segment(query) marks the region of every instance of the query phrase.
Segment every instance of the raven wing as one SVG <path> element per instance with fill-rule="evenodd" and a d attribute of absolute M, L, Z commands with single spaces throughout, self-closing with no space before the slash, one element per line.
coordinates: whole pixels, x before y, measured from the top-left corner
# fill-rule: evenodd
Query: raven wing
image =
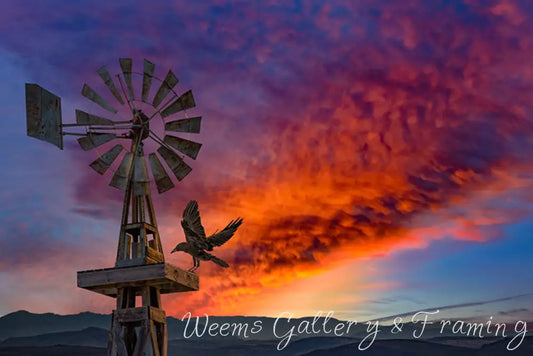
<path fill-rule="evenodd" d="M 183 219 L 181 223 L 184 230 L 187 242 L 191 243 L 197 247 L 204 249 L 208 248 L 208 243 L 207 245 L 205 231 L 201 223 L 200 215 L 198 209 L 198 203 L 194 200 L 189 202 L 183 213 Z"/>
<path fill-rule="evenodd" d="M 243 221 L 242 217 L 237 219 L 232 221 L 222 230 L 210 236 L 206 240 L 211 250 L 215 246 L 221 246 L 231 238 Z"/>

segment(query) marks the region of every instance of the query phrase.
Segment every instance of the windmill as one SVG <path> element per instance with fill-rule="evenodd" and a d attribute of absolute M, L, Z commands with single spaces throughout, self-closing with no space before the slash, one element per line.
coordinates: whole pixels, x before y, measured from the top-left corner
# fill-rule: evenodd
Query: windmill
<path fill-rule="evenodd" d="M 199 290 L 199 280 L 197 276 L 165 262 L 151 195 L 150 180 L 151 176 L 159 193 L 163 193 L 174 187 L 169 171 L 180 181 L 192 171 L 187 163 L 189 159 L 195 159 L 202 145 L 187 138 L 200 132 L 201 117 L 188 117 L 187 110 L 196 107 L 191 90 L 180 95 L 174 90 L 179 80 L 170 69 L 163 80 L 155 76 L 155 65 L 148 60 L 144 60 L 142 72 L 133 71 L 131 58 L 123 58 L 118 61 L 121 71 L 113 77 L 105 66 L 97 70 L 106 92 L 102 95 L 85 83 L 81 92 L 102 114 L 75 110 L 76 122 L 63 124 L 62 119 L 61 98 L 36 84 L 26 84 L 27 134 L 63 149 L 63 138 L 67 135 L 79 136 L 78 142 L 84 151 L 105 148 L 105 152 L 90 164 L 90 168 L 103 175 L 110 171 L 114 171 L 109 185 L 125 191 L 115 267 L 78 272 L 78 286 L 116 299 L 116 308 L 113 313 L 108 352 L 112 356 L 146 355 L 167 356 L 167 338 L 166 315 L 161 306 L 160 294 Z M 142 83 L 140 95 L 135 96 L 134 83 Z M 157 121 L 164 132 L 163 138 L 153 127 Z M 159 85 L 154 96 L 149 95 L 154 81 Z M 153 153 L 147 148 L 149 142 L 153 146 Z M 142 300 L 141 305 L 136 305 L 137 296 Z"/>

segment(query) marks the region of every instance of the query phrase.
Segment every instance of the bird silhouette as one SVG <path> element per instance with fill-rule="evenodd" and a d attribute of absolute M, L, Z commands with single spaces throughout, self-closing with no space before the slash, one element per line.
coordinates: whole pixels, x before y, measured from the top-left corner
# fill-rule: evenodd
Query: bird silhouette
<path fill-rule="evenodd" d="M 212 251 L 214 247 L 222 245 L 232 237 L 242 222 L 243 218 L 238 218 L 232 221 L 223 229 L 207 237 L 201 222 L 200 215 L 198 209 L 198 203 L 194 200 L 189 202 L 183 213 L 183 217 L 181 224 L 185 234 L 186 242 L 181 242 L 173 249 L 171 253 L 182 251 L 191 255 L 193 259 L 193 266 L 188 270 L 194 272 L 199 266 L 201 261 L 211 261 L 222 267 L 230 267 L 225 261 L 205 251 Z"/>

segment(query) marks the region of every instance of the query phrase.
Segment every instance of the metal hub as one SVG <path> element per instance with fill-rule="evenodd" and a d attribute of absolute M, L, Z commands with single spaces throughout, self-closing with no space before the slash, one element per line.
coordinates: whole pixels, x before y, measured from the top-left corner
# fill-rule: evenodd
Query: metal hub
<path fill-rule="evenodd" d="M 137 137 L 142 133 L 141 140 L 144 140 L 149 137 L 150 130 L 150 126 L 149 124 L 150 118 L 144 114 L 141 110 L 134 110 L 133 127 L 131 133 L 133 138 Z"/>

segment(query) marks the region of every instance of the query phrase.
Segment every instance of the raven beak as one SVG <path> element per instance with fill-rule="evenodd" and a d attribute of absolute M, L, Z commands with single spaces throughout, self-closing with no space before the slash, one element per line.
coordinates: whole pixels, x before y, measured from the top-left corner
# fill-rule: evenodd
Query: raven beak
<path fill-rule="evenodd" d="M 177 251 L 177 247 L 176 247 L 170 252 L 173 253 Z"/>

